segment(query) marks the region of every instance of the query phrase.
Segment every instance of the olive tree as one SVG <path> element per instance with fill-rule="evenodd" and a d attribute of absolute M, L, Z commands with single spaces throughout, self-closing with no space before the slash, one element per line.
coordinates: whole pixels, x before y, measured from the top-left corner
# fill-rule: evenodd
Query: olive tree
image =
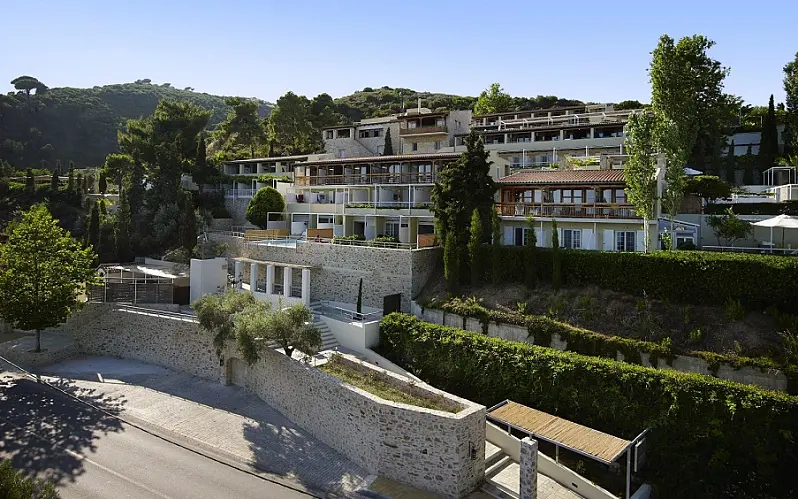
<path fill-rule="evenodd" d="M 220 295 L 206 295 L 195 301 L 192 305 L 197 315 L 198 320 L 202 328 L 214 334 L 213 342 L 218 356 L 220 355 L 226 341 L 235 339 L 235 333 L 234 322 L 237 314 L 243 311 L 247 307 L 257 302 L 250 293 L 245 293 L 234 290 L 229 290 Z"/>
<path fill-rule="evenodd" d="M 295 350 L 311 355 L 317 354 L 322 345 L 320 333 L 312 324 L 313 313 L 303 304 L 297 304 L 290 307 L 283 307 L 281 302 L 274 311 L 267 302 L 256 302 L 247 306 L 235 319 L 235 332 L 238 349 L 247 363 L 251 365 L 259 359 L 261 350 L 275 344 L 281 347 L 287 356 L 291 357 Z"/>

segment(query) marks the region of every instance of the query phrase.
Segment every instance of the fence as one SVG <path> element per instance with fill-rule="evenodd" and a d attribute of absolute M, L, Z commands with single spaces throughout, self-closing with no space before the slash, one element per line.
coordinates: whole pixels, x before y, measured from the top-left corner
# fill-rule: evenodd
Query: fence
<path fill-rule="evenodd" d="M 743 247 L 721 246 L 713 246 L 703 245 L 700 249 L 708 251 L 724 252 L 745 253 L 768 254 L 788 256 L 798 256 L 798 248 L 757 247 Z"/>
<path fill-rule="evenodd" d="M 174 303 L 175 292 L 172 280 L 155 278 L 151 279 L 125 278 L 109 278 L 99 285 L 90 286 L 87 292 L 88 302 L 139 303 L 161 303 L 170 304 Z"/>

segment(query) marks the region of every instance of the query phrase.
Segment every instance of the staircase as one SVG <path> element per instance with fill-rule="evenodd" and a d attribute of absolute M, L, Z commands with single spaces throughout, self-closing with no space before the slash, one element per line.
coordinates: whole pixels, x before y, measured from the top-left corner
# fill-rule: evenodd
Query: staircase
<path fill-rule="evenodd" d="M 340 345 L 339 343 L 325 322 L 321 318 L 320 303 L 312 303 L 310 307 L 313 314 L 313 320 L 312 324 L 321 335 L 322 343 L 321 351 L 337 349 Z"/>
<path fill-rule="evenodd" d="M 509 487 L 503 485 L 494 480 L 497 475 L 514 463 L 514 461 L 498 447 L 486 441 L 485 454 L 485 481 L 480 489 L 490 496 L 499 499 L 516 499 L 519 497 L 517 493 Z"/>

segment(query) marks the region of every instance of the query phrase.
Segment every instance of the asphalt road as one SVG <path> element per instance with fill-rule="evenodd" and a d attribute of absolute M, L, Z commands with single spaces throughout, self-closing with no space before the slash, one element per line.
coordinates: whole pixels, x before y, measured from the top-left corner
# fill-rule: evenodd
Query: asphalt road
<path fill-rule="evenodd" d="M 131 426 L 47 387 L 30 380 L 14 378 L 0 374 L 0 457 L 11 459 L 13 465 L 54 482 L 62 498 L 192 498 L 306 498 L 310 496 L 207 458 Z M 96 404 L 102 406 L 103 400 L 97 398 Z"/>

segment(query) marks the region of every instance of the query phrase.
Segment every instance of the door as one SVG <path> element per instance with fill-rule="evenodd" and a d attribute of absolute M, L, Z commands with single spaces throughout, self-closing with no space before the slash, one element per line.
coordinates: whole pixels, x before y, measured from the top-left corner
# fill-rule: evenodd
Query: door
<path fill-rule="evenodd" d="M 390 295 L 384 296 L 383 303 L 383 314 L 386 315 L 395 312 L 401 312 L 401 294 Z"/>
<path fill-rule="evenodd" d="M 247 367 L 246 363 L 242 360 L 237 358 L 231 358 L 230 361 L 230 383 L 234 385 L 245 387 L 245 383 L 247 371 Z"/>

